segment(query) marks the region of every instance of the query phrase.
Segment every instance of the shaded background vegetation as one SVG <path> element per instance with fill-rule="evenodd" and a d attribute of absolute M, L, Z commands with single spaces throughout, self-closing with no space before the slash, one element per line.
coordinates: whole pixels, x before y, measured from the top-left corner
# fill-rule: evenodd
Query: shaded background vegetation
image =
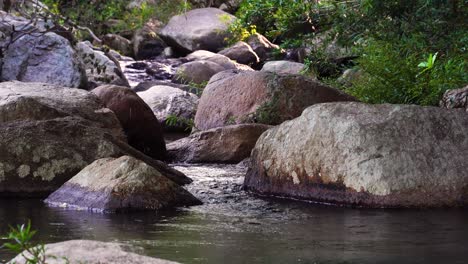
<path fill-rule="evenodd" d="M 231 42 L 244 39 L 254 32 L 259 32 L 286 49 L 308 48 L 312 50 L 304 59 L 306 69 L 313 72 L 321 80 L 338 87 L 366 102 L 373 103 L 398 103 L 428 105 L 436 105 L 444 92 L 449 89 L 461 88 L 468 83 L 468 78 L 466 72 L 467 58 L 466 52 L 468 39 L 466 19 L 468 0 L 276 0 L 243 0 L 236 14 L 239 19 L 230 29 L 235 37 Z M 121 0 L 98 1 L 66 0 L 46 0 L 45 2 L 56 12 L 62 13 L 81 24 L 89 27 L 99 34 L 131 31 L 142 26 L 151 17 L 167 22 L 172 15 L 181 13 L 190 9 L 190 4 L 183 0 L 160 0 L 153 4 L 145 4 L 137 8 L 128 8 L 129 1 Z M 343 71 L 352 64 L 358 76 L 345 85 L 336 81 Z M 331 54 L 327 47 L 330 42 L 347 50 L 346 54 Z M 337 63 L 341 57 L 350 57 L 353 63 L 344 65 Z"/>

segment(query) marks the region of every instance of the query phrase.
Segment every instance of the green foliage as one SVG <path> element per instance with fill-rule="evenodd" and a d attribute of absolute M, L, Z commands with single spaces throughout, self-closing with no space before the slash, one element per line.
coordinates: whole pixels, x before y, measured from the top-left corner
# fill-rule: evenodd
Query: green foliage
<path fill-rule="evenodd" d="M 33 237 L 36 233 L 36 231 L 31 229 L 31 224 L 29 221 L 27 225 L 19 225 L 16 227 L 10 227 L 10 232 L 6 235 L 7 239 L 12 241 L 3 244 L 2 248 L 3 247 L 17 254 L 21 253 L 27 264 L 46 264 L 45 257 L 46 259 L 45 249 L 44 245 L 34 246 L 31 241 Z"/>
<path fill-rule="evenodd" d="M 258 108 L 255 113 L 255 120 L 257 123 L 274 125 L 278 125 L 279 123 L 280 118 L 280 114 L 278 111 L 278 95 L 274 95 L 271 100 L 265 103 Z"/>
<path fill-rule="evenodd" d="M 406 49 L 395 43 L 374 40 L 368 42 L 363 51 L 363 55 L 358 61 L 358 65 L 364 73 L 362 77 L 355 80 L 352 87 L 347 91 L 358 98 L 365 102 L 372 103 L 396 103 L 430 105 L 437 105 L 439 100 L 444 92 L 449 89 L 459 88 L 468 82 L 468 78 L 466 75 L 466 58 L 461 57 L 449 58 L 447 56 L 439 57 L 436 61 L 436 55 L 430 54 L 422 55 L 411 52 L 407 53 Z M 421 64 L 422 59 L 426 60 Z"/>
<path fill-rule="evenodd" d="M 235 21 L 229 24 L 228 31 L 230 37 L 226 39 L 227 43 L 230 44 L 234 44 L 239 41 L 244 41 L 248 39 L 251 36 L 257 33 L 256 26 L 254 25 L 244 26 L 244 24 L 239 20 L 235 20 Z"/>
<path fill-rule="evenodd" d="M 316 24 L 318 17 L 315 16 L 318 3 L 314 0 L 304 0 L 300 1 L 294 0 L 244 0 L 240 6 L 237 16 L 245 28 L 255 25 L 258 31 L 264 33 L 271 39 L 286 38 L 312 30 L 314 24 Z"/>
<path fill-rule="evenodd" d="M 144 3 L 139 7 L 131 9 L 128 8 L 129 1 L 125 0 L 90 1 L 80 0 L 71 1 L 63 0 L 44 0 L 43 2 L 55 13 L 59 13 L 76 22 L 77 24 L 91 28 L 97 35 L 102 35 L 106 33 L 116 33 L 133 30 L 141 27 L 151 18 L 157 19 L 163 22 L 167 22 L 171 16 L 190 10 L 190 6 L 186 0 L 159 0 L 156 4 L 152 5 Z M 119 23 L 109 23 L 113 20 Z"/>
<path fill-rule="evenodd" d="M 209 81 L 205 81 L 201 83 L 196 83 L 192 81 L 187 84 L 190 88 L 189 87 L 189 92 L 196 94 L 197 96 L 201 96 L 205 87 L 207 86 L 208 82 Z"/>
<path fill-rule="evenodd" d="M 400 0 L 391 1 L 383 0 L 353 0 L 347 1 L 335 0 L 311 1 L 279 0 L 244 0 L 238 13 L 240 19 L 238 27 L 256 26 L 257 31 L 266 35 L 274 41 L 281 42 L 283 48 L 308 47 L 312 49 L 311 55 L 305 60 L 305 73 L 311 73 L 330 83 L 337 83 L 331 78 L 337 78 L 344 66 L 324 48 L 319 46 L 314 40 L 319 33 L 328 32 L 338 44 L 349 47 L 360 58 L 354 62 L 363 74 L 347 91 L 368 103 L 401 103 L 431 105 L 436 105 L 444 91 L 464 86 L 467 82 L 466 71 L 468 37 L 465 14 L 468 13 L 468 0 L 416 0 L 412 1 Z"/>
<path fill-rule="evenodd" d="M 169 115 L 166 119 L 165 123 L 166 123 L 167 126 L 174 127 L 178 126 L 182 127 L 186 127 L 186 129 L 184 130 L 189 131 L 196 126 L 195 125 L 193 118 L 188 119 L 186 118 L 175 115 Z"/>

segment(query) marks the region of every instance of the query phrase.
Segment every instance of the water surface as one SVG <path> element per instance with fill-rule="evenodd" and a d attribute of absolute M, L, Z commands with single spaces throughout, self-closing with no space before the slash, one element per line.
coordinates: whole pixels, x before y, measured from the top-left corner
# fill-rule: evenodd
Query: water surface
<path fill-rule="evenodd" d="M 39 230 L 36 240 L 46 243 L 75 239 L 88 239 L 118 242 L 136 246 L 137 253 L 187 263 L 392 263 L 468 263 L 468 211 L 463 209 L 443 210 L 376 210 L 343 208 L 274 199 L 264 199 L 247 194 L 240 189 L 245 169 L 234 166 L 205 165 L 201 166 L 176 166 L 196 181 L 187 188 L 206 204 L 200 206 L 156 213 L 102 214 L 46 207 L 40 200 L 0 200 L 0 231 L 5 234 L 9 224 L 19 224 L 31 219 L 35 229 Z M 10 259 L 12 255 L 0 249 L 0 261 Z"/>

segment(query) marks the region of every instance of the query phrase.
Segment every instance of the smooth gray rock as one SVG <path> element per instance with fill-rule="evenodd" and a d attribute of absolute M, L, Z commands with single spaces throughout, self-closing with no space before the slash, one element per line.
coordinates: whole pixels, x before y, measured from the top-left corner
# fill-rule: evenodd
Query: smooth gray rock
<path fill-rule="evenodd" d="M 262 69 L 262 71 L 274 72 L 280 74 L 301 74 L 305 66 L 304 64 L 295 62 L 287 61 L 270 61 L 265 63 Z"/>
<path fill-rule="evenodd" d="M 260 137 L 252 153 L 252 166 L 247 174 L 244 185 L 247 189 L 260 193 L 330 203 L 370 207 L 449 207 L 466 205 L 468 201 L 468 158 L 468 136 L 465 131 L 468 126 L 468 115 L 462 110 L 450 110 L 433 107 L 425 107 L 409 105 L 372 105 L 350 102 L 320 104 L 307 108 L 299 118 L 286 122 L 275 128 L 269 130 Z"/>
<path fill-rule="evenodd" d="M 235 19 L 235 17 L 219 9 L 213 8 L 199 8 L 180 15 L 172 17 L 168 24 L 161 30 L 160 35 L 169 45 L 182 51 L 188 53 L 198 50 L 206 50 L 216 52 L 225 47 L 226 43 L 225 38 L 228 37 L 227 31 L 228 27 Z"/>
<path fill-rule="evenodd" d="M 177 88 L 161 85 L 156 85 L 145 91 L 137 93 L 148 105 L 166 130 L 170 130 L 185 131 L 190 128 L 188 122 L 192 122 L 195 115 L 199 99 L 195 94 L 187 92 Z M 170 117 L 177 117 L 179 120 L 178 124 L 174 126 L 167 124 L 167 119 Z"/>
<path fill-rule="evenodd" d="M 108 56 L 104 52 L 95 49 L 89 41 L 77 43 L 76 48 L 78 54 L 83 62 L 85 66 L 86 74 L 88 78 L 88 85 L 93 88 L 102 85 L 108 84 L 112 84 L 129 87 L 128 81 L 122 72 L 122 71 L 118 62 L 113 60 Z"/>
<path fill-rule="evenodd" d="M 1 76 L 4 81 L 16 80 L 26 82 L 39 82 L 75 88 L 86 88 L 87 81 L 83 66 L 77 54 L 71 46 L 68 40 L 52 32 L 46 33 L 35 33 L 27 34 L 17 39 L 9 45 L 4 54 Z"/>
<path fill-rule="evenodd" d="M 61 264 L 65 263 L 74 264 L 130 264 L 175 264 L 177 263 L 160 259 L 143 256 L 131 252 L 131 248 L 122 244 L 101 242 L 88 240 L 71 240 L 68 241 L 50 244 L 45 244 L 46 263 L 51 264 Z M 9 262 L 11 264 L 25 264 L 27 262 L 24 256 L 30 257 L 27 252 L 23 252 Z"/>

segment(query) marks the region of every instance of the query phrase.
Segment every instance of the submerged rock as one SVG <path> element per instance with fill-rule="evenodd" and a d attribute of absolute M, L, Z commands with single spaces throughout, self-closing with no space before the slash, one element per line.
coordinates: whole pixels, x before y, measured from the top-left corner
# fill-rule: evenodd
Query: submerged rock
<path fill-rule="evenodd" d="M 112 140 L 125 141 L 125 137 L 116 116 L 108 109 L 104 108 L 96 96 L 86 91 L 44 84 L 35 83 L 3 82 L 0 86 L 0 196 L 12 195 L 17 196 L 39 196 L 52 192 L 90 163 L 97 159 L 120 155 L 120 148 L 114 144 Z"/>
<path fill-rule="evenodd" d="M 187 137 L 168 144 L 169 159 L 176 162 L 201 163 L 237 163 L 249 157 L 252 150 L 261 134 L 272 126 L 257 124 L 243 124 L 241 125 L 235 125 L 212 129 L 195 133 Z"/>
<path fill-rule="evenodd" d="M 164 176 L 164 174 L 147 164 L 132 157 L 126 156 L 118 158 L 108 158 L 97 160 L 85 168 L 48 197 L 45 202 L 53 206 L 65 206 L 73 208 L 94 210 L 99 211 L 112 212 L 143 210 L 157 210 L 180 206 L 198 205 L 201 202 L 184 189 Z"/>
<path fill-rule="evenodd" d="M 157 159 L 164 160 L 166 156 L 166 148 L 163 136 L 162 127 L 149 106 L 133 91 L 130 88 L 112 85 L 105 85 L 96 88 L 92 92 L 97 95 L 104 105 L 110 109 L 115 113 L 123 128 L 127 136 L 128 142 L 131 146 L 151 157 Z"/>
<path fill-rule="evenodd" d="M 167 25 L 161 30 L 160 35 L 169 45 L 178 49 L 185 53 L 189 53 L 198 50 L 206 50 L 216 52 L 225 47 L 228 27 L 235 19 L 235 17 L 219 9 L 213 8 L 201 8 L 199 9 L 195 9 L 180 15 L 172 17 Z"/>
<path fill-rule="evenodd" d="M 468 173 L 466 169 L 468 165 L 468 137 L 465 132 L 468 125 L 468 116 L 464 111 L 444 110 L 439 108 L 404 105 L 369 105 L 358 103 L 330 103 L 315 105 L 305 110 L 300 117 L 269 130 L 260 137 L 252 153 L 252 165 L 247 174 L 244 185 L 247 189 L 258 193 L 303 199 L 321 202 L 370 207 L 438 207 L 466 205 L 468 201 Z"/>
<path fill-rule="evenodd" d="M 83 263 L 90 264 L 126 264 L 130 263 L 135 264 L 177 264 L 174 262 L 143 256 L 130 252 L 130 248 L 121 244 L 101 242 L 88 240 L 71 240 L 68 241 L 50 244 L 45 244 L 45 251 L 46 255 L 45 262 L 49 264 L 60 264 L 64 263 L 75 264 Z M 24 264 L 28 263 L 24 256 L 31 257 L 28 252 L 23 252 L 9 262 L 9 263 Z"/>
<path fill-rule="evenodd" d="M 230 124 L 250 123 L 254 122 L 272 125 L 276 125 L 299 116 L 306 107 L 318 103 L 338 101 L 354 101 L 354 98 L 336 89 L 332 88 L 310 78 L 300 75 L 280 75 L 268 72 L 246 72 L 224 71 L 212 77 L 201 97 L 195 119 L 195 126 L 201 130 L 205 130 Z"/>
<path fill-rule="evenodd" d="M 137 93 L 150 107 L 157 118 L 161 121 L 162 125 L 166 130 L 174 131 L 185 131 L 191 129 L 190 125 L 193 121 L 196 111 L 199 99 L 195 94 L 187 92 L 177 88 L 162 85 L 158 85 L 150 88 L 150 89 Z M 173 119 L 177 119 L 176 122 L 170 122 L 171 117 Z"/>
<path fill-rule="evenodd" d="M 68 40 L 52 32 L 46 33 L 32 33 L 23 35 L 10 44 L 5 52 L 2 62 L 1 78 L 5 81 L 9 81 L 16 80 L 26 82 L 39 82 L 77 88 L 86 88 L 87 81 L 83 66 L 77 54 L 73 49 Z"/>

